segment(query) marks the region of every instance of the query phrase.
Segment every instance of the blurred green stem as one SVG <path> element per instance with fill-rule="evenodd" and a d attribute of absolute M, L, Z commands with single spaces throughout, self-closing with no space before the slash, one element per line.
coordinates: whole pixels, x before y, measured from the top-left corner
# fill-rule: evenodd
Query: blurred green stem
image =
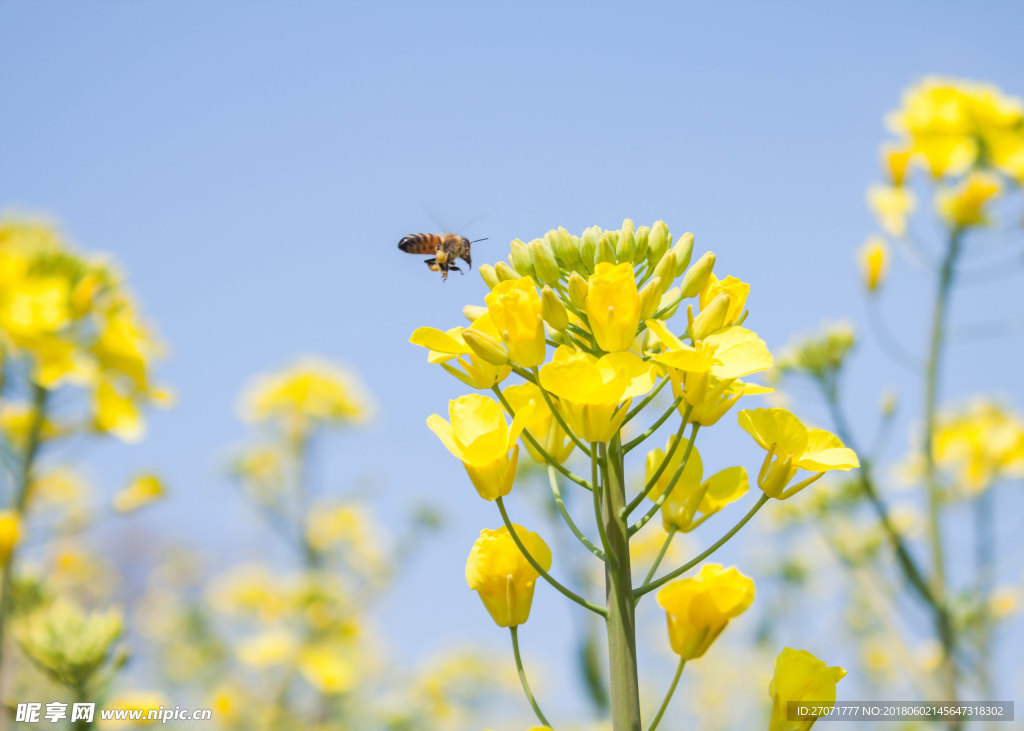
<path fill-rule="evenodd" d="M 933 313 L 925 383 L 923 453 L 928 494 L 928 532 L 933 564 L 932 591 L 937 604 L 947 607 L 945 565 L 941 525 L 942 492 L 937 469 L 934 440 L 937 417 L 938 386 L 941 373 L 942 355 L 947 313 L 963 238 L 963 229 L 955 228 L 951 232 L 941 266 Z M 951 703 L 957 701 L 956 684 L 956 670 L 954 657 L 956 638 L 946 610 L 941 613 L 944 619 L 940 619 L 938 631 L 943 649 L 942 671 L 945 691 L 949 696 L 941 700 Z"/>
<path fill-rule="evenodd" d="M 973 502 L 975 530 L 976 594 L 979 600 L 978 619 L 979 681 L 984 698 L 995 698 L 995 691 L 991 664 L 992 646 L 992 617 L 990 604 L 993 586 L 993 568 L 995 564 L 995 515 L 993 486 L 988 486 Z"/>
<path fill-rule="evenodd" d="M 48 393 L 44 387 L 33 383 L 31 412 L 25 445 L 17 471 L 11 508 L 20 522 L 24 515 L 36 459 L 40 448 L 42 427 L 44 423 Z M 12 549 L 3 568 L 2 579 L 0 579 L 0 681 L 2 678 L 5 632 L 11 608 L 11 595 L 17 547 L 16 544 Z"/>

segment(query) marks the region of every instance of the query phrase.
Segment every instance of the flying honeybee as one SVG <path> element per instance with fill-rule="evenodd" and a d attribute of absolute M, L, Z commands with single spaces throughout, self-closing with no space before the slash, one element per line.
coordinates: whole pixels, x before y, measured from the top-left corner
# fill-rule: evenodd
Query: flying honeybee
<path fill-rule="evenodd" d="M 460 258 L 466 262 L 467 268 L 471 268 L 471 244 L 486 240 L 485 238 L 472 241 L 460 235 L 451 233 L 438 234 L 426 233 L 417 233 L 404 236 L 398 244 L 398 248 L 405 252 L 413 254 L 430 254 L 434 256 L 424 261 L 431 271 L 441 271 L 443 280 L 447 280 L 448 272 L 452 270 L 462 272 L 456 264 L 456 260 Z"/>

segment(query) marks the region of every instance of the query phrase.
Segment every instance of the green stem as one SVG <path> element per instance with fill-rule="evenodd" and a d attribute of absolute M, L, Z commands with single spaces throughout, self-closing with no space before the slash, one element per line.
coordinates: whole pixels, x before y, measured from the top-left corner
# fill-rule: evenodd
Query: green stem
<path fill-rule="evenodd" d="M 593 490 L 591 484 L 573 473 L 555 459 L 541 446 L 539 442 L 529 431 L 524 429 L 522 433 L 527 440 L 534 448 L 545 460 L 549 466 L 553 467 L 573 482 L 588 490 Z M 496 385 L 491 388 L 496 395 L 508 414 L 514 419 L 516 414 L 498 386 Z"/>
<path fill-rule="evenodd" d="M 668 531 L 661 547 L 653 563 L 641 584 L 646 584 L 651 581 L 653 577 L 665 556 L 673 538 L 678 529 L 673 525 Z"/>
<path fill-rule="evenodd" d="M 989 698 L 995 697 L 995 691 L 991 664 L 992 648 L 992 616 L 989 604 L 992 595 L 993 567 L 995 563 L 994 498 L 993 488 L 989 485 L 974 501 L 973 508 L 975 524 L 975 547 L 976 595 L 979 599 L 978 634 L 978 644 L 980 675 L 979 681 L 984 697 Z"/>
<path fill-rule="evenodd" d="M 685 430 L 692 407 L 688 404 L 674 439 L 663 459 L 654 473 L 644 486 L 643 490 L 632 500 L 628 504 L 626 508 L 627 514 L 631 513 L 638 507 L 654 488 L 660 478 L 664 472 L 682 441 Z"/>
<path fill-rule="evenodd" d="M 20 522 L 24 516 L 35 463 L 41 444 L 42 427 L 44 423 L 48 391 L 37 384 L 32 385 L 32 408 L 25 447 L 22 453 L 16 476 L 12 508 Z M 4 565 L 0 586 L 0 674 L 3 667 L 2 663 L 6 625 L 11 608 L 11 598 L 14 568 L 17 550 L 16 544 L 11 550 Z"/>
<path fill-rule="evenodd" d="M 577 539 L 593 554 L 598 558 L 603 561 L 606 555 L 592 543 L 582 532 L 575 523 L 565 506 L 561 496 L 556 473 L 554 469 L 549 466 L 548 471 L 549 480 L 554 499 L 558 509 L 566 524 Z"/>
<path fill-rule="evenodd" d="M 509 626 L 510 631 L 515 662 L 521 685 L 525 695 L 535 714 L 541 723 L 549 728 L 553 728 L 542 712 L 529 686 L 521 658 L 518 640 L 517 626 Z"/>
<path fill-rule="evenodd" d="M 664 377 L 654 389 L 650 392 L 628 412 L 624 420 L 623 424 L 628 423 L 638 414 L 651 402 L 670 380 L 668 377 Z"/>
<path fill-rule="evenodd" d="M 503 521 L 513 541 L 526 560 L 538 573 L 543 578 L 554 588 L 568 598 L 583 607 L 602 616 L 606 615 L 605 609 L 590 602 L 572 591 L 556 580 L 544 569 L 539 564 L 522 542 L 509 518 L 501 497 L 497 497 L 496 502 Z"/>
<path fill-rule="evenodd" d="M 655 581 L 646 583 L 633 592 L 635 600 L 639 600 L 644 595 L 658 588 L 668 582 L 692 569 L 714 553 L 744 526 L 764 505 L 770 498 L 766 495 L 762 494 L 758 501 L 738 523 L 707 549 L 690 561 Z"/>
<path fill-rule="evenodd" d="M 668 498 L 682 476 L 691 454 L 700 425 L 696 421 L 693 425 L 687 447 L 679 466 L 673 475 L 670 482 L 663 493 L 654 503 L 647 513 L 629 528 L 629 534 L 632 536 L 651 520 Z M 645 490 L 643 497 L 647 496 L 650 490 Z"/>
<path fill-rule="evenodd" d="M 964 231 L 956 227 L 951 233 L 941 267 L 932 316 L 931 335 L 927 361 L 924 401 L 924 420 L 923 453 L 928 494 L 928 531 L 934 570 L 932 591 L 937 603 L 946 606 L 946 586 L 945 563 L 941 526 L 941 509 L 942 497 L 935 454 L 935 434 L 939 382 L 947 312 L 955 274 L 956 263 L 961 249 Z M 943 649 L 942 668 L 948 702 L 956 702 L 956 670 L 954 660 L 956 636 L 947 614 L 939 622 L 938 631 Z"/>
<path fill-rule="evenodd" d="M 605 563 L 607 622 L 611 700 L 612 731 L 640 731 L 641 727 L 636 650 L 635 604 L 632 597 L 632 584 L 627 517 L 624 513 L 625 499 L 624 468 L 620 437 L 616 436 L 609 444 L 601 444 L 600 449 L 606 477 L 600 508 L 600 519 L 604 526 L 608 559 Z"/>
<path fill-rule="evenodd" d="M 657 713 L 648 728 L 648 731 L 655 731 L 659 724 L 674 694 L 684 668 L 686 660 L 681 657 L 672 681 L 664 699 Z"/>
<path fill-rule="evenodd" d="M 675 412 L 683 397 L 681 396 L 676 398 L 669 409 L 665 412 L 646 430 L 635 438 L 626 443 L 623 448 L 624 454 L 629 452 L 648 438 Z"/>

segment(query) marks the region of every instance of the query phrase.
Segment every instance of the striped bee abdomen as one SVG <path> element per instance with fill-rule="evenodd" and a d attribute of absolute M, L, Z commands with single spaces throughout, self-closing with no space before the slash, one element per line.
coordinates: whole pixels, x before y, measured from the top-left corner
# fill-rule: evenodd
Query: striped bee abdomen
<path fill-rule="evenodd" d="M 426 233 L 409 234 L 402 238 L 398 244 L 398 248 L 405 252 L 413 254 L 434 254 L 442 240 L 442 237 L 436 234 Z"/>

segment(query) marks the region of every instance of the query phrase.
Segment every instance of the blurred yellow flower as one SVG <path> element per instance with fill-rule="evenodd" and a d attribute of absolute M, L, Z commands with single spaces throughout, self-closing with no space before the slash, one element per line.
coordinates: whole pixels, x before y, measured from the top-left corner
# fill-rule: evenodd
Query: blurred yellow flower
<path fill-rule="evenodd" d="M 545 336 L 541 300 L 531 277 L 502 281 L 484 298 L 494 326 L 508 349 L 511 359 L 520 366 L 529 367 L 541 364 L 545 357 Z"/>
<path fill-rule="evenodd" d="M 593 334 L 599 347 L 606 352 L 615 352 L 629 350 L 636 336 L 640 320 L 640 301 L 632 265 L 627 262 L 616 264 L 602 262 L 597 264 L 594 274 L 588 279 L 588 294 L 586 302 L 586 311 Z"/>
<path fill-rule="evenodd" d="M 705 564 L 696 576 L 673 581 L 657 593 L 658 604 L 666 611 L 669 637 L 673 652 L 688 660 L 701 657 L 725 628 L 730 620 L 742 614 L 753 602 L 755 590 L 753 581 L 739 572 L 734 566 L 727 569 L 717 564 Z"/>
<path fill-rule="evenodd" d="M 961 183 L 952 189 L 936 193 L 936 207 L 940 215 L 953 227 L 960 228 L 985 224 L 989 221 L 984 206 L 989 200 L 1000 193 L 1002 187 L 998 178 L 992 174 L 982 173 L 972 173 Z"/>
<path fill-rule="evenodd" d="M 53 603 L 27 616 L 17 627 L 16 636 L 23 651 L 34 663 L 71 688 L 83 688 L 88 686 L 93 677 L 105 667 L 122 630 L 122 615 L 118 609 L 88 613 L 69 601 L 58 600 Z"/>
<path fill-rule="evenodd" d="M 873 185 L 868 188 L 867 197 L 868 204 L 883 230 L 893 237 L 900 238 L 905 235 L 907 228 L 907 220 L 915 207 L 915 199 L 912 192 L 904 188 L 885 185 Z"/>
<path fill-rule="evenodd" d="M 994 399 L 978 399 L 961 408 L 940 414 L 934 436 L 935 455 L 938 463 L 954 475 L 957 487 L 970 495 L 981 492 L 1000 479 L 1024 476 L 1024 420 Z"/>
<path fill-rule="evenodd" d="M 529 409 L 518 411 L 511 425 L 507 424 L 501 407 L 493 400 L 480 394 L 468 394 L 449 402 L 450 423 L 435 413 L 427 419 L 427 426 L 435 433 L 452 455 L 461 460 L 479 495 L 488 501 L 510 493 L 515 475 L 519 451 L 516 443 L 523 428 Z"/>
<path fill-rule="evenodd" d="M 914 153 L 913 149 L 903 146 L 887 144 L 882 147 L 882 156 L 883 166 L 888 174 L 890 182 L 895 186 L 901 186 L 905 178 L 909 164 Z"/>
<path fill-rule="evenodd" d="M 103 705 L 104 709 L 121 710 L 125 711 L 132 710 L 142 711 L 142 719 L 102 719 L 97 712 L 98 726 L 103 729 L 111 728 L 115 729 L 134 728 L 157 725 L 157 719 L 151 720 L 147 718 L 149 711 L 156 711 L 168 705 L 167 698 L 159 691 L 132 690 L 120 692 Z"/>
<path fill-rule="evenodd" d="M 247 665 L 257 668 L 262 669 L 287 663 L 294 657 L 298 647 L 298 642 L 293 632 L 284 628 L 271 628 L 246 639 L 239 644 L 237 650 L 240 661 Z"/>
<path fill-rule="evenodd" d="M 348 649 L 331 642 L 304 647 L 299 653 L 297 660 L 298 667 L 304 678 L 322 693 L 330 695 L 343 693 L 352 689 L 356 683 L 358 671 L 348 656 Z"/>
<path fill-rule="evenodd" d="M 505 526 L 495 530 L 482 530 L 469 555 L 466 566 L 466 578 L 469 588 L 477 592 L 496 624 L 503 627 L 517 626 L 526 622 L 529 616 L 536 580 L 539 575 L 519 550 Z M 514 524 L 515 533 L 529 553 L 546 572 L 551 566 L 551 552 L 539 535 Z"/>
<path fill-rule="evenodd" d="M 528 382 L 505 388 L 504 395 L 515 414 L 525 413 L 523 424 L 525 431 L 529 433 L 553 459 L 560 463 L 564 462 L 574 449 L 575 444 L 558 423 L 546 401 L 539 387 L 532 383 Z M 546 459 L 527 441 L 523 441 L 525 448 L 535 462 L 546 465 Z M 551 396 L 552 401 L 557 404 L 557 397 Z"/>
<path fill-rule="evenodd" d="M 677 483 L 662 506 L 661 510 L 664 527 L 666 531 L 673 527 L 683 532 L 691 531 L 725 506 L 746 494 L 748 487 L 747 473 L 743 467 L 732 467 L 721 471 L 704 480 L 702 460 L 697 449 L 693 446 Z M 679 444 L 648 497 L 656 501 L 664 493 L 682 462 L 682 458 L 686 451 L 686 444 Z M 657 448 L 647 454 L 645 484 L 650 481 L 664 461 L 676 438 L 671 436 L 664 450 Z"/>
<path fill-rule="evenodd" d="M 114 510 L 123 513 L 132 512 L 164 496 L 166 492 L 163 482 L 158 475 L 151 473 L 145 473 L 137 476 L 122 490 L 115 496 L 112 503 Z"/>
<path fill-rule="evenodd" d="M 20 517 L 17 512 L 9 509 L 7 510 L 0 510 L 0 565 L 6 564 L 14 548 L 17 544 L 19 540 L 21 531 L 20 527 L 21 523 Z"/>
<path fill-rule="evenodd" d="M 859 467 L 858 457 L 833 434 L 822 429 L 807 429 L 795 415 L 783 408 L 743 410 L 738 415 L 740 426 L 752 436 L 758 444 L 768 452 L 758 478 L 759 487 L 771 498 L 785 499 L 795 494 L 826 472 L 833 470 L 844 471 Z M 818 474 L 786 489 L 799 469 L 809 470 Z"/>
<path fill-rule="evenodd" d="M 888 270 L 890 256 L 888 246 L 884 238 L 874 235 L 867 239 L 860 251 L 859 258 L 864 285 L 869 293 L 874 293 L 882 282 Z"/>
<path fill-rule="evenodd" d="M 789 702 L 806 702 L 824 708 L 832 708 L 836 699 L 836 685 L 847 673 L 840 667 L 830 667 L 807 651 L 787 647 L 778 656 L 775 663 L 775 671 L 769 686 L 769 695 L 773 701 L 769 730 L 774 731 L 806 731 L 816 722 L 816 717 L 795 721 L 787 720 Z"/>
<path fill-rule="evenodd" d="M 555 352 L 550 363 L 545 364 L 540 370 L 540 384 L 546 390 L 558 396 L 568 425 L 581 438 L 590 442 L 606 442 L 614 437 L 624 420 L 632 398 L 646 393 L 655 385 L 651 366 L 629 352 L 611 353 L 598 358 L 562 345 Z"/>
<path fill-rule="evenodd" d="M 368 420 L 372 408 L 367 395 L 353 374 L 337 365 L 318 358 L 306 357 L 281 370 L 257 377 L 242 395 L 242 413 L 248 420 L 256 422 L 279 421 L 290 435 L 296 436 L 305 434 L 313 425 L 359 423 Z"/>

